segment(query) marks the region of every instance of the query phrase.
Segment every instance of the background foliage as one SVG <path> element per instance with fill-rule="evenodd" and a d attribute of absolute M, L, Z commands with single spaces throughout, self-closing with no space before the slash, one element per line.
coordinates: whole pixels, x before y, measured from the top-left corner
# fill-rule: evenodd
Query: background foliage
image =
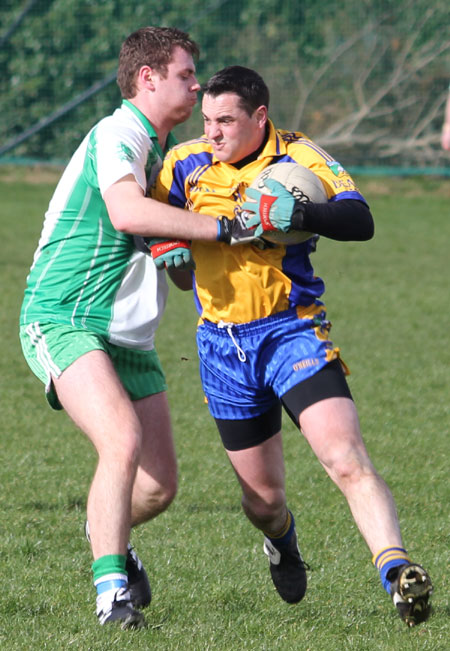
<path fill-rule="evenodd" d="M 0 7 L 0 135 L 5 153 L 45 160 L 66 160 L 88 129 L 121 101 L 114 77 L 120 44 L 131 31 L 148 24 L 175 26 L 188 30 L 201 47 L 198 75 L 201 82 L 223 66 L 236 63 L 256 68 L 266 80 L 272 92 L 271 116 L 283 128 L 301 130 L 331 151 L 346 166 L 388 165 L 421 167 L 431 170 L 444 166 L 449 158 L 438 145 L 449 78 L 450 42 L 447 0 L 234 0 L 164 0 L 32 0 L 3 0 Z M 176 131 L 182 140 L 203 129 L 198 108 L 191 121 Z M 48 119 L 58 110 L 62 116 L 9 150 L 27 130 Z M 83 99 L 96 83 L 102 89 Z M 68 102 L 75 106 L 65 113 Z"/>

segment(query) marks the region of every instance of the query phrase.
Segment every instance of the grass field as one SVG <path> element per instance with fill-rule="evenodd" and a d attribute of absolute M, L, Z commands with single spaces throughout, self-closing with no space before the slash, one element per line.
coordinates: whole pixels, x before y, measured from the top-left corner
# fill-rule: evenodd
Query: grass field
<path fill-rule="evenodd" d="M 349 381 L 358 407 L 366 442 L 376 466 L 390 485 L 396 499 L 405 542 L 413 558 L 425 565 L 435 581 L 434 612 L 429 622 L 409 631 L 399 619 L 381 586 L 368 553 L 339 494 L 287 418 L 284 422 L 288 501 L 296 516 L 302 551 L 311 568 L 308 593 L 300 606 L 287 606 L 277 596 L 271 584 L 260 535 L 241 514 L 239 490 L 203 401 L 198 377 L 194 335 L 196 319 L 189 294 L 173 289 L 156 344 L 168 378 L 181 481 L 178 497 L 168 512 L 134 532 L 133 541 L 151 576 L 154 600 L 148 612 L 148 629 L 125 633 L 113 627 L 99 628 L 94 613 L 95 592 L 91 584 L 90 551 L 82 535 L 87 489 L 96 461 L 89 444 L 62 413 L 52 413 L 46 405 L 41 386 L 22 359 L 17 334 L 17 320 L 25 280 L 55 179 L 52 171 L 0 169 L 1 304 L 0 323 L 4 339 L 0 361 L 1 410 L 0 519 L 0 647 L 5 650 L 52 649 L 103 650 L 107 649 L 316 651 L 367 650 L 441 650 L 450 649 L 449 564 L 449 344 L 448 185 L 432 179 L 358 179 L 376 218 L 376 237 L 367 244 L 320 242 L 314 267 L 327 281 L 325 300 L 333 326 L 332 334 L 352 372 Z"/>

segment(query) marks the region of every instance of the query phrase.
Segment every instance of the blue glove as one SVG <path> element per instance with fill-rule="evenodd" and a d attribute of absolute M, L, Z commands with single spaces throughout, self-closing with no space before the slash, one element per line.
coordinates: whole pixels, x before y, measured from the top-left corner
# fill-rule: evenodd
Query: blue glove
<path fill-rule="evenodd" d="M 273 179 L 266 179 L 265 184 L 271 194 L 265 194 L 253 188 L 248 188 L 245 195 L 254 201 L 247 201 L 242 204 L 242 210 L 255 213 L 255 216 L 250 218 L 246 223 L 247 228 L 256 228 L 255 235 L 257 237 L 263 236 L 264 232 L 275 230 L 285 232 L 294 229 L 301 230 L 302 204 L 296 201 L 293 195 L 279 182 Z M 296 214 L 294 219 L 294 210 Z"/>
<path fill-rule="evenodd" d="M 187 270 L 191 270 L 195 269 L 195 263 L 192 257 L 189 242 L 184 240 L 167 240 L 163 238 L 146 238 L 146 243 L 150 251 L 156 267 L 159 269 L 168 269 L 173 268 Z"/>

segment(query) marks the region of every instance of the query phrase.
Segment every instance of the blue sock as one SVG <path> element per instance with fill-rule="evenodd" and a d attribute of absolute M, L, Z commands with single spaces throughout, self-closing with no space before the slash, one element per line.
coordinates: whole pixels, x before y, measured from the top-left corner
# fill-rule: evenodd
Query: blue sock
<path fill-rule="evenodd" d="M 382 584 L 387 593 L 390 595 L 391 582 L 388 578 L 388 574 L 390 570 L 396 567 L 402 566 L 410 562 L 408 555 L 405 549 L 400 547 L 392 547 L 384 549 L 373 557 L 372 561 L 379 571 Z"/>
<path fill-rule="evenodd" d="M 288 511 L 286 522 L 282 529 L 277 534 L 269 536 L 266 532 L 265 535 L 277 549 L 286 545 L 290 540 L 295 528 L 295 522 L 294 517 L 290 511 Z"/>

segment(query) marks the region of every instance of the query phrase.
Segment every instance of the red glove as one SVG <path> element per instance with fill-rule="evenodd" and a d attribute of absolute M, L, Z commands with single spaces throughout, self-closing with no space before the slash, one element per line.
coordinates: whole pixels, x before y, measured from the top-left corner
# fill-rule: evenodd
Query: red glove
<path fill-rule="evenodd" d="M 191 253 L 190 246 L 190 242 L 183 240 L 166 240 L 162 238 L 148 238 L 147 243 L 156 266 L 158 269 L 171 268 L 193 269 L 195 266 Z"/>

